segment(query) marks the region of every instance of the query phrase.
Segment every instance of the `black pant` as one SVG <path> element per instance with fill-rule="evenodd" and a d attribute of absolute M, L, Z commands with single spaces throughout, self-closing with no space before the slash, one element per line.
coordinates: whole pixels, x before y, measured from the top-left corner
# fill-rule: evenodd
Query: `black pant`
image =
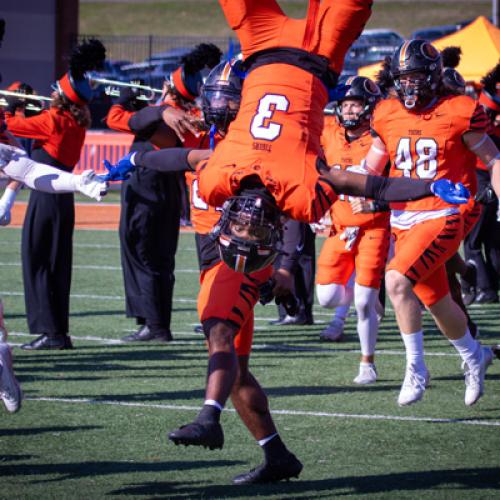
<path fill-rule="evenodd" d="M 178 184 L 175 174 L 167 174 L 145 169 L 138 169 L 129 180 L 122 184 L 122 206 L 119 231 L 121 247 L 121 254 L 126 300 L 126 313 L 128 317 L 135 317 L 139 323 L 144 323 L 170 329 L 174 283 L 175 254 L 178 242 L 180 211 Z"/>
<path fill-rule="evenodd" d="M 74 226 L 74 194 L 54 194 L 32 191 L 30 197 L 22 233 L 22 261 L 27 319 L 30 333 L 37 334 L 45 333 L 50 336 L 67 334 L 69 330 L 69 301 L 72 266 L 72 242 Z"/>

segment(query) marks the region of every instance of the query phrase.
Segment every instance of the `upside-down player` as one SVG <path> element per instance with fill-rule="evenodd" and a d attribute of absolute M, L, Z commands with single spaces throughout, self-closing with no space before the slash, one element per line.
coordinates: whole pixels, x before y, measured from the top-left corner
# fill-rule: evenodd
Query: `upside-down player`
<path fill-rule="evenodd" d="M 383 100 L 374 111 L 372 127 L 376 136 L 366 159 L 366 168 L 372 173 L 381 173 L 389 158 L 391 162 L 390 176 L 425 179 L 432 181 L 446 177 L 454 181 L 461 181 L 468 170 L 474 168 L 476 154 L 492 171 L 492 182 L 496 192 L 500 194 L 500 164 L 497 148 L 485 134 L 486 118 L 482 109 L 469 97 L 458 95 L 444 96 L 441 92 L 441 55 L 431 44 L 421 40 L 412 40 L 403 43 L 392 58 L 391 69 L 399 97 Z M 439 328 L 455 347 L 465 363 L 465 405 L 473 405 L 482 394 L 486 367 L 491 358 L 491 350 L 484 348 L 471 337 L 464 313 L 450 296 L 444 263 L 457 251 L 463 232 L 463 221 L 458 208 L 435 197 L 419 200 L 392 204 L 391 226 L 396 239 L 395 255 L 388 265 L 386 276 L 387 290 L 393 304 L 407 354 L 406 373 L 398 400 L 399 405 L 408 405 L 422 398 L 429 379 L 429 373 L 424 363 L 421 313 L 417 297 L 427 306 Z"/>
<path fill-rule="evenodd" d="M 214 225 L 218 224 L 222 211 L 207 204 L 199 195 L 197 177 L 189 170 L 186 174 L 190 188 L 192 221 L 195 229 L 196 244 L 201 274 L 200 278 L 201 286 L 198 298 L 198 311 L 208 343 L 209 357 L 208 378 L 204 406 L 195 421 L 169 434 L 169 439 L 178 444 L 190 444 L 201 445 L 211 448 L 222 448 L 224 441 L 223 431 L 219 422 L 222 407 L 229 396 L 244 423 L 263 449 L 265 456 L 264 464 L 246 473 L 237 476 L 232 480 L 237 484 L 269 482 L 298 476 L 303 466 L 287 449 L 278 434 L 269 411 L 267 397 L 248 368 L 253 336 L 253 309 L 259 297 L 259 287 L 267 281 L 273 272 L 271 262 L 273 253 L 269 251 L 264 257 L 255 254 L 247 263 L 248 273 L 237 272 L 221 261 L 221 254 L 211 233 Z M 221 63 L 210 74 L 202 90 L 203 108 L 206 123 L 223 136 L 238 110 L 241 94 L 241 69 L 228 63 Z M 154 152 L 137 153 L 132 159 L 133 163 L 147 168 L 166 169 L 168 164 L 176 165 L 179 170 L 194 169 L 196 158 L 206 152 L 161 150 Z M 291 284 L 286 276 L 278 272 L 273 275 L 277 284 L 273 293 L 287 293 Z M 249 227 L 241 224 L 232 224 L 232 230 L 238 234 L 248 232 Z M 267 202 L 263 199 L 259 211 L 263 217 L 268 218 Z M 126 158 L 116 167 L 124 172 L 131 166 Z M 255 273 L 251 273 L 252 266 L 261 266 L 262 257 L 268 264 Z M 270 206 L 270 217 L 276 217 L 276 211 Z M 174 153 L 179 155 L 178 161 L 172 162 Z"/>

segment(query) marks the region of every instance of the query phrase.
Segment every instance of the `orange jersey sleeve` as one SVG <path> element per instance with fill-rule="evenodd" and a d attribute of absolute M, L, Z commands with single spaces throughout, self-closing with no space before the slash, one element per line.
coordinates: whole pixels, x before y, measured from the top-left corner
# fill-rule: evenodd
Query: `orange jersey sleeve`
<path fill-rule="evenodd" d="M 110 129 L 122 132 L 132 133 L 128 123 L 134 112 L 125 110 L 125 108 L 119 104 L 115 104 L 110 108 L 106 117 L 106 124 Z"/>
<path fill-rule="evenodd" d="M 353 166 L 361 165 L 372 143 L 372 138 L 369 130 L 352 142 L 347 141 L 344 128 L 338 124 L 336 117 L 328 115 L 325 119 L 325 125 L 321 139 L 327 163 L 329 167 L 335 169 L 348 170 Z M 346 195 L 339 195 L 338 199 L 335 201 L 330 210 L 331 219 L 333 224 L 337 226 L 371 226 L 379 224 L 386 226 L 389 218 L 389 213 L 361 214 L 353 214 L 350 202 L 350 197 Z"/>
<path fill-rule="evenodd" d="M 476 157 L 464 144 L 462 138 L 463 134 L 471 130 L 476 112 L 476 102 L 467 96 L 450 96 L 441 98 L 433 107 L 422 112 L 413 112 L 406 109 L 399 99 L 393 98 L 380 102 L 374 111 L 372 127 L 385 144 L 391 160 L 390 177 L 405 177 L 433 181 L 443 178 L 456 182 L 461 182 L 471 177 L 471 172 L 475 169 Z M 391 204 L 392 209 L 413 211 L 442 209 L 451 206 L 437 197 L 430 197 L 419 200 Z"/>

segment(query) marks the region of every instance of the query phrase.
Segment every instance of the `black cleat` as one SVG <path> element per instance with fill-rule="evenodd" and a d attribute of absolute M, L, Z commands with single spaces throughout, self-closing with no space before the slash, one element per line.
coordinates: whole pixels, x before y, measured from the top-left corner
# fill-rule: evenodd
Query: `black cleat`
<path fill-rule="evenodd" d="M 215 449 L 223 449 L 224 437 L 222 428 L 220 423 L 204 423 L 192 422 L 192 423 L 182 426 L 168 435 L 169 440 L 173 441 L 175 445 L 183 444 L 186 446 L 190 445 L 207 447 L 212 450 Z"/>
<path fill-rule="evenodd" d="M 500 359 L 500 344 L 498 344 L 494 346 L 493 345 L 492 350 L 493 352 L 498 359 Z"/>
<path fill-rule="evenodd" d="M 280 460 L 271 462 L 266 462 L 253 469 L 248 472 L 238 475 L 233 478 L 233 484 L 270 483 L 277 482 L 283 480 L 287 480 L 293 477 L 297 478 L 302 470 L 303 466 L 301 462 L 291 453 L 289 453 Z"/>

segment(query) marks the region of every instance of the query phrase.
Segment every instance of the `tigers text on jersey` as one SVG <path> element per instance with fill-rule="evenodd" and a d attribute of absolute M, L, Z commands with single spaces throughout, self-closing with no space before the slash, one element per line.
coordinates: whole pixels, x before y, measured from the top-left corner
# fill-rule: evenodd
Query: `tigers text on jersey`
<path fill-rule="evenodd" d="M 373 116 L 372 128 L 385 144 L 391 160 L 390 177 L 408 177 L 432 181 L 443 178 L 456 182 L 463 181 L 470 170 L 474 170 L 477 158 L 465 145 L 462 138 L 463 134 L 469 131 L 484 132 L 486 128 L 486 115 L 473 99 L 466 96 L 449 96 L 440 98 L 430 109 L 420 112 L 413 112 L 406 109 L 399 99 L 394 98 L 382 101 L 376 106 Z M 450 205 L 438 197 L 429 197 L 414 201 L 391 203 L 392 210 L 419 211 L 429 211 L 447 209 Z"/>
<path fill-rule="evenodd" d="M 326 116 L 325 123 L 321 140 L 325 154 L 327 163 L 330 168 L 348 170 L 353 166 L 359 166 L 364 160 L 372 142 L 372 136 L 368 130 L 358 138 L 350 142 L 346 138 L 346 133 L 344 127 L 342 127 L 334 116 Z M 338 229 L 349 226 L 369 226 L 380 225 L 386 228 L 389 218 L 389 213 L 385 212 L 361 214 L 353 214 L 349 199 L 350 197 L 346 195 L 339 195 L 338 199 L 334 202 L 330 210 L 332 222 Z"/>

